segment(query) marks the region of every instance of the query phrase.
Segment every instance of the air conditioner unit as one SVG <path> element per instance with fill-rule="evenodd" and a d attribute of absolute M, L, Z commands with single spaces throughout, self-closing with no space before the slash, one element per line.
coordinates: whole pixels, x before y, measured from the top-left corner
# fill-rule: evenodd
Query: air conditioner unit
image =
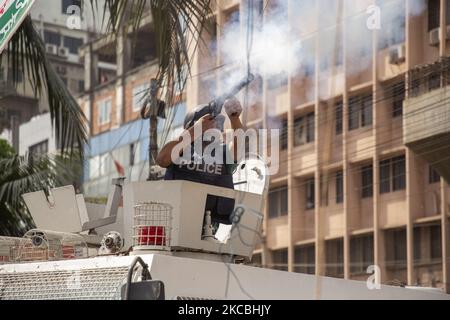
<path fill-rule="evenodd" d="M 389 63 L 392 64 L 397 64 L 397 65 L 402 63 L 405 62 L 406 58 L 406 48 L 404 44 L 402 44 L 391 48 L 389 54 Z"/>
<path fill-rule="evenodd" d="M 53 55 L 57 55 L 58 53 L 58 47 L 56 45 L 50 44 L 46 44 L 46 52 L 49 54 Z"/>
<path fill-rule="evenodd" d="M 438 28 L 431 30 L 429 33 L 429 45 L 432 46 L 438 46 L 440 42 L 440 37 L 439 32 L 440 34 L 440 28 Z"/>
<path fill-rule="evenodd" d="M 69 51 L 68 49 L 64 47 L 60 47 L 58 53 L 59 56 L 62 57 L 67 58 L 69 55 Z"/>

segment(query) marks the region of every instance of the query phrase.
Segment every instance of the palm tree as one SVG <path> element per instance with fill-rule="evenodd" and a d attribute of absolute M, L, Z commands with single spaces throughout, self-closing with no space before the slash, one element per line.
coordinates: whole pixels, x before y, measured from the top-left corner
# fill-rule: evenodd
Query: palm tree
<path fill-rule="evenodd" d="M 196 49 L 203 29 L 210 15 L 210 0 L 105 0 L 105 7 L 100 7 L 98 0 L 84 0 L 89 1 L 91 9 L 97 17 L 101 16 L 107 32 L 115 34 L 125 29 L 137 31 L 141 21 L 148 13 L 152 15 L 159 65 L 158 84 L 167 88 L 165 98 L 167 107 L 172 106 L 174 88 L 178 79 L 183 79 L 186 67 L 190 74 L 191 55 Z M 83 155 L 83 145 L 88 141 L 86 125 L 87 121 L 81 109 L 53 68 L 47 57 L 44 42 L 36 30 L 30 17 L 27 17 L 9 42 L 8 47 L 0 56 L 0 65 L 5 55 L 7 66 L 13 70 L 13 83 L 17 86 L 18 72 L 24 72 L 32 87 L 37 98 L 47 94 L 52 123 L 55 129 L 56 136 L 60 137 L 60 143 L 63 153 L 69 151 L 70 158 Z M 54 159 L 46 158 L 33 164 L 20 157 L 14 156 L 0 161 L 0 233 L 17 233 L 30 224 L 30 219 L 24 214 L 25 210 L 20 194 L 39 189 L 49 188 L 59 184 L 58 166 Z M 183 80 L 181 84 L 182 89 L 187 81 Z M 18 221 L 24 221 L 22 227 Z"/>
<path fill-rule="evenodd" d="M 35 225 L 27 211 L 21 194 L 41 190 L 48 190 L 54 187 L 64 185 L 70 184 L 74 181 L 77 170 L 67 170 L 67 163 L 72 163 L 67 156 L 60 157 L 41 156 L 31 161 L 29 158 L 14 155 L 4 158 L 0 158 L 0 235 L 13 236 L 20 236 Z"/>
<path fill-rule="evenodd" d="M 159 67 L 158 82 L 160 86 L 165 85 L 171 87 L 165 98 L 166 105 L 170 107 L 173 103 L 171 94 L 176 81 L 183 78 L 185 67 L 190 71 L 191 54 L 196 50 L 202 31 L 210 14 L 210 0 L 105 0 L 105 7 L 100 7 L 98 0 L 88 0 L 95 17 L 101 17 L 107 31 L 116 34 L 123 28 L 130 28 L 136 32 L 142 19 L 147 14 L 152 14 Z M 82 148 L 76 148 L 87 142 L 86 119 L 81 109 L 53 68 L 46 55 L 45 44 L 33 25 L 31 18 L 27 17 L 11 40 L 7 48 L 0 57 L 0 65 L 5 54 L 8 66 L 13 70 L 13 81 L 17 86 L 18 72 L 26 73 L 36 96 L 40 97 L 45 93 L 48 97 L 50 113 L 57 137 L 61 137 L 62 149 L 76 150 L 82 154 Z"/>

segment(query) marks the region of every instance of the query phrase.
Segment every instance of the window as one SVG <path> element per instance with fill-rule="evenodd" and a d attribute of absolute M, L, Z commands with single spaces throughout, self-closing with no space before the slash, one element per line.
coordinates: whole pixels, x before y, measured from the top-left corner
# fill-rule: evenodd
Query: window
<path fill-rule="evenodd" d="M 336 135 L 338 135 L 342 134 L 343 130 L 343 103 L 341 102 L 337 104 L 336 103 L 335 112 L 335 118 L 336 124 L 335 122 Z"/>
<path fill-rule="evenodd" d="M 284 271 L 288 271 L 288 250 L 286 249 L 282 249 L 284 250 L 280 250 L 272 251 L 272 255 L 273 269 Z"/>
<path fill-rule="evenodd" d="M 325 185 L 325 177 L 322 173 L 320 176 L 320 193 L 319 191 L 320 199 L 320 204 L 322 207 L 327 206 L 328 206 L 329 202 L 329 183 Z"/>
<path fill-rule="evenodd" d="M 383 27 L 380 31 L 380 36 L 378 37 L 380 41 L 379 46 L 380 49 L 383 49 L 397 45 L 405 42 L 406 30 L 406 19 L 404 15 L 398 15 L 399 12 L 405 12 L 405 0 L 393 0 L 395 1 L 390 1 L 382 11 L 381 16 L 381 22 Z"/>
<path fill-rule="evenodd" d="M 380 193 L 382 194 L 406 189 L 405 155 L 398 157 L 386 160 L 380 162 Z"/>
<path fill-rule="evenodd" d="M 307 116 L 307 142 L 309 143 L 315 141 L 315 115 L 316 114 L 312 113 Z"/>
<path fill-rule="evenodd" d="M 385 244 L 386 262 L 386 266 L 392 269 L 393 268 L 397 269 L 406 267 L 406 258 L 407 254 L 406 249 L 406 229 L 397 229 L 391 230 L 386 231 Z"/>
<path fill-rule="evenodd" d="M 315 116 L 313 112 L 308 115 L 296 118 L 294 122 L 294 144 L 296 147 L 310 143 L 315 140 Z"/>
<path fill-rule="evenodd" d="M 315 182 L 314 178 L 313 178 L 306 180 L 305 186 L 306 206 L 306 210 L 311 210 L 315 208 Z"/>
<path fill-rule="evenodd" d="M 390 160 L 380 161 L 380 192 L 381 194 L 388 193 L 391 191 L 390 177 L 390 165 L 391 161 Z"/>
<path fill-rule="evenodd" d="M 314 38 L 310 38 L 302 41 L 301 52 L 298 54 L 301 54 L 302 58 L 302 69 L 304 73 L 305 77 L 311 77 L 314 75 L 315 71 L 315 61 L 316 43 L 316 39 Z"/>
<path fill-rule="evenodd" d="M 48 140 L 46 140 L 36 144 L 29 147 L 28 152 L 30 157 L 30 161 L 33 161 L 44 155 L 46 155 L 48 152 Z"/>
<path fill-rule="evenodd" d="M 315 245 L 310 245 L 308 246 L 300 247 L 296 247 L 294 253 L 294 258 L 295 264 L 294 271 L 298 273 L 309 274 L 315 274 Z"/>
<path fill-rule="evenodd" d="M 150 85 L 147 83 L 134 87 L 132 94 L 134 96 L 132 97 L 133 101 L 133 111 L 136 112 L 141 110 L 145 103 L 145 99 L 146 97 L 149 93 Z"/>
<path fill-rule="evenodd" d="M 280 144 L 281 150 L 285 150 L 288 149 L 288 122 L 287 120 L 283 120 L 282 123 L 282 127 L 280 131 Z"/>
<path fill-rule="evenodd" d="M 369 57 L 372 53 L 372 32 L 367 27 L 367 17 L 365 13 L 364 14 L 350 15 L 348 22 L 347 26 L 348 30 L 360 30 L 357 32 L 349 32 L 346 41 L 348 46 L 352 48 L 353 56 L 354 58 L 359 57 Z M 379 31 L 384 30 L 385 26 L 383 23 L 383 29 Z"/>
<path fill-rule="evenodd" d="M 373 167 L 372 165 L 368 165 L 361 168 L 361 186 L 362 198 L 369 198 L 373 196 Z"/>
<path fill-rule="evenodd" d="M 441 180 L 441 178 L 438 172 L 431 166 L 429 166 L 429 184 L 439 183 Z"/>
<path fill-rule="evenodd" d="M 399 117 L 403 115 L 403 102 L 405 98 L 405 82 L 401 82 L 397 84 L 396 83 L 393 87 L 393 91 L 392 112 L 394 118 Z"/>
<path fill-rule="evenodd" d="M 329 70 L 333 67 L 341 66 L 343 63 L 343 46 L 342 27 L 340 24 L 339 29 L 335 28 L 330 29 L 321 33 L 320 38 L 320 70 L 323 71 Z M 338 39 L 340 43 L 336 43 L 336 39 Z M 334 66 L 332 65 L 334 62 Z M 339 35 L 336 34 L 339 33 Z"/>
<path fill-rule="evenodd" d="M 447 26 L 450 25 L 450 3 L 447 1 L 449 0 L 447 0 L 446 11 L 446 22 Z"/>
<path fill-rule="evenodd" d="M 254 254 L 252 257 L 251 263 L 250 265 L 254 267 L 263 267 L 262 262 L 262 254 Z"/>
<path fill-rule="evenodd" d="M 51 44 L 59 47 L 61 44 L 61 35 L 55 32 L 45 30 L 44 33 L 44 40 L 46 44 Z"/>
<path fill-rule="evenodd" d="M 393 184 L 392 184 L 394 193 L 395 191 L 404 190 L 406 187 L 406 182 L 405 161 L 405 157 L 403 156 L 392 159 L 392 166 Z"/>
<path fill-rule="evenodd" d="M 68 8 L 71 6 L 78 6 L 81 10 L 82 6 L 81 0 L 62 0 L 62 14 L 71 14 L 71 12 L 68 12 Z"/>
<path fill-rule="evenodd" d="M 442 253 L 441 226 L 437 225 L 435 226 L 430 227 L 430 255 L 431 259 L 442 259 Z"/>
<path fill-rule="evenodd" d="M 339 278 L 343 277 L 344 273 L 344 262 L 343 239 L 339 239 L 335 240 L 327 241 L 325 245 L 326 257 L 326 276 Z"/>
<path fill-rule="evenodd" d="M 343 203 L 344 197 L 344 190 L 343 173 L 344 172 L 340 171 L 336 173 L 335 181 L 336 179 L 336 203 L 338 204 Z"/>
<path fill-rule="evenodd" d="M 441 225 L 433 225 L 431 226 L 422 226 L 414 228 L 414 259 L 416 263 L 427 263 L 432 262 L 432 260 L 442 260 L 442 250 Z"/>
<path fill-rule="evenodd" d="M 364 96 L 357 96 L 350 99 L 349 104 L 349 129 L 352 130 L 372 125 L 372 105 L 373 103 L 372 98 L 372 94 Z"/>
<path fill-rule="evenodd" d="M 268 88 L 269 90 L 273 90 L 286 86 L 288 83 L 288 77 L 287 73 L 283 72 L 282 73 L 275 75 L 267 79 Z"/>
<path fill-rule="evenodd" d="M 350 240 L 350 255 L 351 265 L 350 269 L 352 274 L 365 274 L 369 266 L 374 264 L 374 240 L 373 235 L 366 235 L 362 236 L 355 237 Z"/>
<path fill-rule="evenodd" d="M 79 80 L 78 83 L 78 92 L 84 92 L 85 88 L 85 84 L 84 80 Z"/>
<path fill-rule="evenodd" d="M 428 3 L 428 31 L 430 31 L 434 29 L 439 28 L 440 22 L 440 0 L 429 0 Z"/>
<path fill-rule="evenodd" d="M 238 26 L 240 23 L 240 10 L 234 10 L 226 13 L 226 17 L 225 18 L 227 26 Z"/>
<path fill-rule="evenodd" d="M 103 101 L 102 101 L 97 104 L 98 120 L 98 124 L 101 125 L 111 122 L 112 103 L 112 99 L 107 99 Z"/>
<path fill-rule="evenodd" d="M 286 186 L 281 188 L 275 189 L 269 192 L 269 218 L 276 218 L 280 217 L 285 216 L 288 214 L 288 190 Z"/>
<path fill-rule="evenodd" d="M 439 70 L 432 70 L 430 74 L 427 77 L 427 81 L 428 91 L 433 91 L 431 90 L 439 89 L 441 86 L 441 75 Z"/>
<path fill-rule="evenodd" d="M 70 53 L 73 54 L 78 54 L 79 49 L 83 44 L 83 39 L 71 37 L 69 36 L 65 36 L 64 39 L 64 47 L 68 48 Z"/>

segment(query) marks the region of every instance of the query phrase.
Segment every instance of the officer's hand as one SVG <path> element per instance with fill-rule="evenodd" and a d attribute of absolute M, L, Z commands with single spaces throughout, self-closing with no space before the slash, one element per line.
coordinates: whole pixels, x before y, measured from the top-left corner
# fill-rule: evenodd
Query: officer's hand
<path fill-rule="evenodd" d="M 233 117 L 239 117 L 242 113 L 243 110 L 241 105 L 238 99 L 234 97 L 233 98 L 226 100 L 224 104 L 224 107 L 227 114 L 230 118 Z"/>

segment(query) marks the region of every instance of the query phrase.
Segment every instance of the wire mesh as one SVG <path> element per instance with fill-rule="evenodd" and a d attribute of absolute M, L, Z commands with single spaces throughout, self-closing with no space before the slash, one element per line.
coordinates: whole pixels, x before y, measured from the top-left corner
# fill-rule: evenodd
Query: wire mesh
<path fill-rule="evenodd" d="M 99 268 L 93 269 L 49 271 L 50 272 L 0 272 L 0 300 L 121 300 L 120 288 L 126 281 L 128 269 L 127 267 L 117 267 L 115 268 Z"/>
<path fill-rule="evenodd" d="M 56 232 L 46 231 L 34 229 L 27 232 L 21 240 L 17 248 L 15 260 L 17 262 L 31 262 L 46 261 L 65 260 L 87 258 L 88 256 L 88 247 L 82 236 L 76 234 Z"/>
<path fill-rule="evenodd" d="M 135 247 L 142 249 L 148 249 L 165 250 L 170 248 L 171 228 L 172 212 L 172 208 L 170 205 L 161 203 L 143 203 L 139 204 L 134 207 L 133 243 Z"/>
<path fill-rule="evenodd" d="M 27 241 L 31 246 L 31 241 L 30 239 L 26 239 L 14 237 L 0 237 L 0 264 L 16 263 L 18 259 L 18 249 L 21 243 L 25 245 Z"/>

